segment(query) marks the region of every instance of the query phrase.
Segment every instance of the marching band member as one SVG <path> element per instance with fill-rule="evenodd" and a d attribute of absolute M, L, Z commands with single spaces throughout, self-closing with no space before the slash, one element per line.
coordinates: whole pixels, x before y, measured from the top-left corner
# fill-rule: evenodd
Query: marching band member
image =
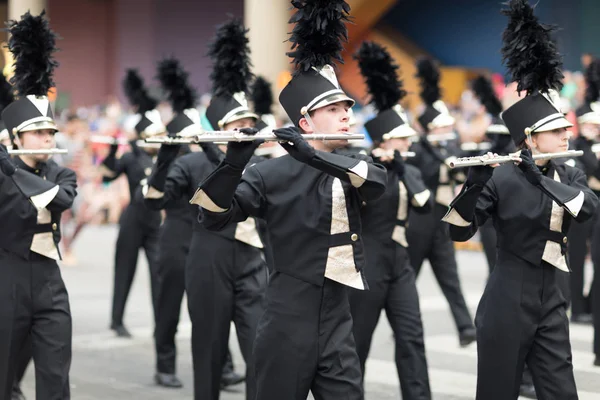
<path fill-rule="evenodd" d="M 218 399 L 221 385 L 221 374 L 227 355 L 230 326 L 232 319 L 236 326 L 241 351 L 247 366 L 246 379 L 246 397 L 252 400 L 254 383 L 251 358 L 258 320 L 263 311 L 263 302 L 267 276 L 266 266 L 262 256 L 263 245 L 258 235 L 254 219 L 249 219 L 222 232 L 212 232 L 195 222 L 185 273 L 188 307 L 192 324 L 192 351 L 194 371 L 194 399 Z M 227 130 L 239 129 L 243 132 L 252 131 L 257 117 L 247 106 L 246 94 L 251 77 L 247 31 L 239 20 L 235 19 L 220 26 L 210 47 L 209 53 L 214 63 L 211 77 L 213 84 L 213 96 L 206 112 L 207 119 L 212 126 Z M 156 167 L 149 181 L 145 196 L 145 203 L 152 208 L 165 208 L 182 198 L 191 199 L 197 187 L 215 168 L 224 156 L 213 144 L 202 144 L 204 152 L 195 152 L 181 157 L 175 161 L 178 146 L 162 145 Z M 197 222 L 198 208 L 193 207 L 193 218 Z"/>
<path fill-rule="evenodd" d="M 418 61 L 417 68 L 422 87 L 421 96 L 426 105 L 424 112 L 417 118 L 425 133 L 411 148 L 417 154 L 406 161 L 420 169 L 427 188 L 431 191 L 434 201 L 433 212 L 425 214 L 412 213 L 407 231 L 408 251 L 411 264 L 418 276 L 424 259 L 428 259 L 440 287 L 449 304 L 458 331 L 460 346 L 466 346 L 475 341 L 476 335 L 471 315 L 465 301 L 460 284 L 454 246 L 448 234 L 448 226 L 440 222 L 453 196 L 453 189 L 460 179 L 457 173 L 449 169 L 447 163 L 450 158 L 459 155 L 459 149 L 454 145 L 455 141 L 432 141 L 432 135 L 453 135 L 454 118 L 450 114 L 440 97 L 439 80 L 439 70 L 431 59 L 425 58 Z"/>
<path fill-rule="evenodd" d="M 290 21 L 296 23 L 291 36 L 293 60 L 296 68 L 292 78 L 280 94 L 279 101 L 295 126 L 273 131 L 289 155 L 245 167 L 260 142 L 229 143 L 225 157 L 216 170 L 203 181 L 192 201 L 202 207 L 202 224 L 210 230 L 222 230 L 251 216 L 265 219 L 273 249 L 274 269 L 270 276 L 265 311 L 260 320 L 254 347 L 254 361 L 256 368 L 256 400 L 306 399 L 310 390 L 317 399 L 363 399 L 361 372 L 352 332 L 352 320 L 348 298 L 348 287 L 365 290 L 367 285 L 362 271 L 365 263 L 360 223 L 360 203 L 377 199 L 385 190 L 386 170 L 363 155 L 354 158 L 336 154 L 334 150 L 345 145 L 346 141 L 316 141 L 310 146 L 300 134 L 349 132 L 348 109 L 355 103 L 340 88 L 331 62 L 339 60 L 350 6 L 343 0 L 292 1 L 296 10 Z"/>
<path fill-rule="evenodd" d="M 576 249 L 569 253 L 572 272 L 572 322 L 585 323 L 593 322 L 594 332 L 593 350 L 595 355 L 594 366 L 600 366 L 600 251 L 598 244 L 600 240 L 600 212 L 598 210 L 586 228 L 586 222 L 576 225 L 575 228 L 583 231 L 584 236 L 570 238 L 571 247 Z M 576 112 L 580 135 L 574 141 L 576 149 L 583 150 L 584 154 L 579 160 L 588 178 L 588 184 L 597 196 L 600 196 L 600 165 L 598 154 L 592 150 L 592 146 L 598 143 L 600 132 L 600 60 L 596 59 L 589 64 L 586 71 L 586 82 L 585 103 Z M 588 298 L 583 297 L 583 266 L 588 249 L 588 238 L 594 270 L 594 281 Z M 593 315 L 588 315 L 590 310 Z"/>
<path fill-rule="evenodd" d="M 118 143 L 111 145 L 110 154 L 102 161 L 103 181 L 110 182 L 125 174 L 128 181 L 130 196 L 130 202 L 121 214 L 115 256 L 113 299 L 111 322 L 110 328 L 120 337 L 132 337 L 123 324 L 123 319 L 126 303 L 136 271 L 139 249 L 144 248 L 150 272 L 153 315 L 155 319 L 159 284 L 157 257 L 161 216 L 159 212 L 146 208 L 141 200 L 136 196 L 136 192 L 151 173 L 155 149 L 137 147 L 135 139 L 129 143 L 132 149 L 117 160 Z M 147 94 L 142 79 L 135 70 L 129 70 L 123 83 L 125 93 L 136 110 L 139 120 L 135 126 L 135 130 L 139 139 L 164 132 L 165 128 L 156 109 L 157 102 Z"/>
<path fill-rule="evenodd" d="M 472 82 L 472 89 L 475 95 L 490 117 L 490 124 L 487 128 L 485 134 L 491 144 L 489 152 L 493 154 L 499 154 L 506 155 L 514 152 L 516 148 L 508 129 L 500 117 L 502 110 L 502 104 L 497 97 L 490 80 L 483 76 L 479 76 Z M 496 262 L 497 252 L 497 237 L 495 228 L 492 219 L 488 219 L 479 229 L 481 241 L 488 264 L 490 275 Z M 530 371 L 527 364 L 525 364 L 521 383 L 519 393 L 523 397 L 535 399 L 537 398 Z M 564 288 L 564 283 L 559 287 Z"/>
<path fill-rule="evenodd" d="M 577 123 L 579 136 L 573 140 L 574 149 L 584 151 L 584 155 L 576 160 L 578 165 L 584 170 L 588 178 L 588 185 L 596 195 L 600 195 L 600 173 L 598 155 L 592 151 L 592 146 L 597 143 L 600 131 L 600 60 L 594 60 L 588 65 L 585 75 L 586 86 L 584 104 L 576 110 Z M 594 236 L 598 222 L 598 213 L 594 218 L 582 223 L 574 223 L 570 229 L 568 237 L 570 245 L 568 251 L 571 273 L 570 285 L 571 291 L 571 322 L 576 323 L 592 324 L 592 306 L 593 294 L 596 284 L 592 285 L 592 291 L 589 296 L 584 296 L 583 292 L 584 286 L 584 267 L 586 256 L 591 252 L 594 265 L 600 265 L 600 247 L 590 245 L 598 242 L 600 236 Z M 600 348 L 596 354 L 600 354 Z"/>
<path fill-rule="evenodd" d="M 378 111 L 377 116 L 366 123 L 365 127 L 377 150 L 393 152 L 391 156 L 379 156 L 373 151 L 372 158 L 387 167 L 387 183 L 385 193 L 377 200 L 364 203 L 361 214 L 366 260 L 365 276 L 369 285 L 369 291 L 351 291 L 350 302 L 354 326 L 354 336 L 363 374 L 373 335 L 383 309 L 394 332 L 396 365 L 401 386 L 402 400 L 420 400 L 431 399 L 431 391 L 429 383 L 422 322 L 414 271 L 409 263 L 406 236 L 406 223 L 411 210 L 422 213 L 430 212 L 432 204 L 430 192 L 422 181 L 420 172 L 416 167 L 406 164 L 400 153 L 408 151 L 411 137 L 417 134 L 409 125 L 405 114 L 399 102 L 406 94 L 397 75 L 398 68 L 386 49 L 375 43 L 365 41 L 356 55 L 373 103 Z"/>
<path fill-rule="evenodd" d="M 520 379 L 525 363 L 530 366 L 537 395 L 542 399 L 578 399 L 574 377 L 565 300 L 557 282 L 558 272 L 568 270 L 566 256 L 567 234 L 571 220 L 584 221 L 592 216 L 598 204 L 598 199 L 588 187 L 584 173 L 577 169 L 548 160 L 533 161 L 532 152 L 547 153 L 566 151 L 568 144 L 570 123 L 558 107 L 556 91 L 562 87 L 561 61 L 550 35 L 552 30 L 540 24 L 526 0 L 511 0 L 504 14 L 511 18 L 503 36 L 503 56 L 513 80 L 518 83 L 518 91 L 525 91 L 527 95 L 502 113 L 502 117 L 516 146 L 522 150 L 517 161 L 492 168 L 486 166 L 470 168 L 468 178 L 461 193 L 453 201 L 444 221 L 449 222 L 452 240 L 467 241 L 488 218 L 492 218 L 498 234 L 497 262 L 488 281 L 477 311 L 478 377 L 476 399 L 481 400 L 497 400 L 518 399 Z"/>
<path fill-rule="evenodd" d="M 61 214 L 70 208 L 76 195 L 76 174 L 69 169 L 61 167 L 46 155 L 22 155 L 11 159 L 5 146 L 0 145 L 0 218 L 7 230 L 0 237 L 0 337 L 0 398 L 9 399 L 15 380 L 15 369 L 19 367 L 24 347 L 31 345 L 36 375 L 36 399 L 70 399 L 69 373 L 71 361 L 72 324 L 68 294 L 56 261 L 61 259 L 59 248 Z M 47 93 L 53 85 L 52 74 L 58 63 L 51 57 L 55 49 L 55 35 L 50 29 L 44 15 L 33 16 L 28 12 L 22 16 L 20 21 L 10 21 L 9 26 L 10 39 L 8 46 L 15 58 L 15 72 L 12 81 L 18 99 L 3 109 L 2 116 L 13 148 L 37 150 L 54 148 L 54 135 L 57 130 Z"/>
<path fill-rule="evenodd" d="M 190 206 L 184 197 L 165 210 L 165 216 L 160 233 L 158 255 L 158 265 L 159 287 L 157 297 L 156 326 L 154 335 L 156 355 L 156 368 L 155 381 L 159 386 L 178 388 L 184 386 L 176 374 L 176 363 L 177 351 L 175 339 L 181 311 L 181 306 L 185 289 L 185 265 L 189 251 L 194 219 L 192 215 Z M 159 66 L 157 76 L 162 88 L 166 93 L 174 114 L 173 119 L 167 124 L 166 129 L 169 136 L 175 136 L 195 127 L 199 127 L 200 118 L 195 106 L 197 96 L 193 88 L 188 85 L 186 74 L 181 73 L 177 63 L 161 62 Z M 176 155 L 180 156 L 189 153 L 189 146 L 182 146 Z"/>

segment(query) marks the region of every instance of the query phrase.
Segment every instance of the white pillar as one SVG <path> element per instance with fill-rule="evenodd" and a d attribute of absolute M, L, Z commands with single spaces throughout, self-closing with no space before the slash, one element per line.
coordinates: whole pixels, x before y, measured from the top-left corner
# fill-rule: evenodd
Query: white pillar
<path fill-rule="evenodd" d="M 272 84 L 275 98 L 276 100 L 282 87 L 278 87 L 278 81 L 284 72 L 290 69 L 289 58 L 284 54 L 289 50 L 288 33 L 293 27 L 287 23 L 291 15 L 289 1 L 279 0 L 244 0 L 244 13 L 245 25 L 249 30 L 249 38 L 254 75 L 261 75 Z"/>
<path fill-rule="evenodd" d="M 19 20 L 22 15 L 29 11 L 33 15 L 39 15 L 47 6 L 47 0 L 8 0 L 8 20 Z M 45 11 L 48 13 L 48 10 Z"/>

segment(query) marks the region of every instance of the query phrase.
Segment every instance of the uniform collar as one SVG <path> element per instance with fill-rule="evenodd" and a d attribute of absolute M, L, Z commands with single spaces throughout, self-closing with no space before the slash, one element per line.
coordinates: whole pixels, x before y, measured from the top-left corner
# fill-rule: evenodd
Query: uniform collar
<path fill-rule="evenodd" d="M 42 171 L 45 169 L 47 164 L 43 162 L 38 162 L 35 169 L 26 164 L 19 156 L 13 158 L 13 161 L 18 168 L 37 175 L 41 175 Z"/>

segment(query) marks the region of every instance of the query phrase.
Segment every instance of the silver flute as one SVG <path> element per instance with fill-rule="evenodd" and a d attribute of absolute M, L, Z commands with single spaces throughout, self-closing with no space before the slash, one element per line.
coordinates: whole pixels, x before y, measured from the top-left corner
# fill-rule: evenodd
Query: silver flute
<path fill-rule="evenodd" d="M 179 137 L 157 136 L 144 139 L 148 143 L 157 143 L 169 145 L 182 144 L 207 143 L 216 143 L 239 142 L 262 140 L 267 141 L 286 142 L 272 133 L 268 134 L 249 135 L 235 131 L 208 131 L 202 134 L 186 137 Z M 314 141 L 319 140 L 323 141 L 332 140 L 364 140 L 364 134 L 355 134 L 349 133 L 347 134 L 305 134 L 301 135 L 304 140 L 310 140 Z"/>
<path fill-rule="evenodd" d="M 482 142 L 478 143 L 474 142 L 466 142 L 461 144 L 461 150 L 464 151 L 483 151 L 491 149 L 492 145 L 488 142 Z"/>
<path fill-rule="evenodd" d="M 95 143 L 99 143 L 113 145 L 128 145 L 131 141 L 125 138 L 115 138 L 110 136 L 96 135 L 91 135 L 90 138 L 90 142 Z M 142 140 L 135 140 L 137 147 L 150 148 L 157 148 L 160 146 L 150 143 L 145 142 L 147 141 Z"/>
<path fill-rule="evenodd" d="M 435 143 L 438 142 L 455 140 L 459 138 L 455 132 L 448 132 L 450 133 L 428 134 L 422 136 L 429 142 Z M 416 135 L 411 137 L 411 141 L 415 142 L 419 141 L 421 136 L 420 135 Z"/>
<path fill-rule="evenodd" d="M 67 149 L 52 148 L 50 149 L 8 149 L 8 153 L 11 155 L 46 155 L 65 154 L 69 153 Z"/>
<path fill-rule="evenodd" d="M 450 168 L 457 168 L 475 166 L 479 166 L 508 163 L 514 161 L 520 157 L 520 153 L 512 153 L 508 155 L 490 156 L 486 155 L 473 157 L 458 158 L 449 162 Z M 550 153 L 533 154 L 533 160 L 544 160 L 560 158 L 578 157 L 583 155 L 583 151 L 579 150 L 570 150 L 570 151 Z"/>
<path fill-rule="evenodd" d="M 371 153 L 377 158 L 386 157 L 394 157 L 394 150 L 386 150 L 379 148 L 374 148 Z M 411 157 L 415 157 L 417 153 L 411 152 L 400 152 L 400 156 L 409 158 Z"/>

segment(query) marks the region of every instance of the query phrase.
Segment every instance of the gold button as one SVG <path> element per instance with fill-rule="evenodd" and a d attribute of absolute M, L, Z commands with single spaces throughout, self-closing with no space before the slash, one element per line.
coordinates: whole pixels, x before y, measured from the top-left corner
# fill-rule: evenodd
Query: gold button
<path fill-rule="evenodd" d="M 56 223 L 54 223 L 52 224 L 52 228 L 55 232 L 57 229 L 58 228 Z"/>
<path fill-rule="evenodd" d="M 367 202 L 366 201 L 362 201 L 362 206 L 366 206 L 367 204 Z"/>
<path fill-rule="evenodd" d="M 354 233 L 354 234 L 351 235 L 351 240 L 353 241 L 357 241 L 358 239 L 358 235 Z"/>
<path fill-rule="evenodd" d="M 563 239 L 563 243 L 566 244 L 568 240 L 567 237 L 564 237 Z"/>

